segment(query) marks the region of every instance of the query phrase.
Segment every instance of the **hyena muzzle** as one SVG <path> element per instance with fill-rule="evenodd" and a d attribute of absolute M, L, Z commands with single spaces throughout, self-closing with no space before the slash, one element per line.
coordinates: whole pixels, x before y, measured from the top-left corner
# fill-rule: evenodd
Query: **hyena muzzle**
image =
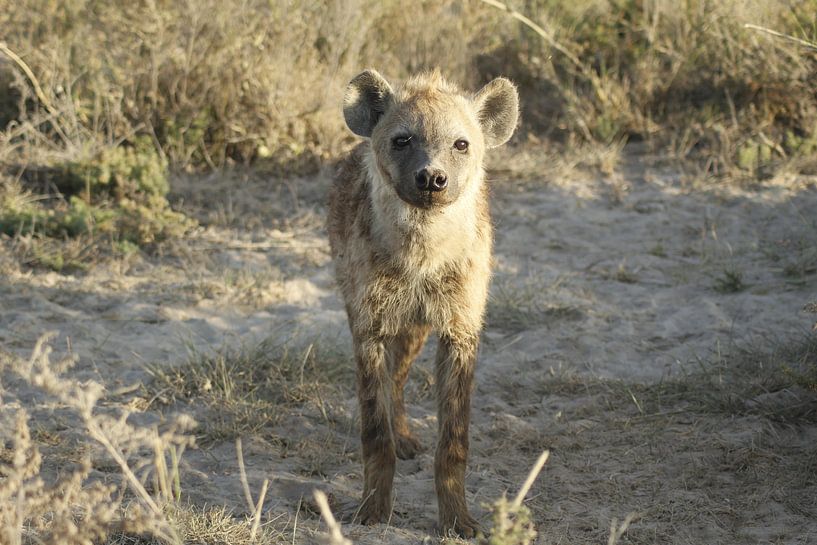
<path fill-rule="evenodd" d="M 402 393 L 410 367 L 432 329 L 439 335 L 435 372 L 438 409 L 438 442 L 435 457 L 435 479 L 441 532 L 471 537 L 479 527 L 466 508 L 464 484 L 469 438 L 470 401 L 479 336 L 482 326 L 490 275 L 492 234 L 483 164 L 486 149 L 504 144 L 516 128 L 519 102 L 514 84 L 503 78 L 494 79 L 475 94 L 463 93 L 435 72 L 418 75 L 395 89 L 374 70 L 363 71 L 348 84 L 344 102 L 346 124 L 356 134 L 368 139 L 355 148 L 341 165 L 330 192 L 328 229 L 338 284 L 346 306 L 356 359 L 364 476 L 363 499 L 358 513 L 363 523 L 387 521 L 392 509 L 392 490 L 396 458 L 412 458 L 422 448 L 408 426 Z"/>

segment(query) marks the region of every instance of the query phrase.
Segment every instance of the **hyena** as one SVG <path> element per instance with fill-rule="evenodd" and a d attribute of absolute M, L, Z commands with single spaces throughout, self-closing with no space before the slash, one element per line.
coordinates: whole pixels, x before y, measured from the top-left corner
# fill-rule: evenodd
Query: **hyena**
<path fill-rule="evenodd" d="M 328 230 L 337 281 L 345 303 L 355 351 L 365 487 L 359 513 L 362 523 L 377 523 L 390 517 L 396 457 L 411 458 L 422 448 L 407 424 L 403 393 L 409 370 L 432 328 L 440 335 L 435 364 L 439 435 L 434 464 L 440 530 L 471 537 L 479 526 L 466 509 L 464 482 L 469 440 L 470 401 L 479 336 L 482 326 L 491 269 L 492 231 L 483 166 L 485 150 L 505 143 L 516 129 L 519 100 L 514 86 L 508 79 L 496 78 L 474 94 L 464 93 L 435 72 L 418 75 L 395 89 L 375 70 L 366 70 L 349 82 L 344 99 L 344 117 L 350 130 L 366 139 L 342 162 L 330 192 Z"/>

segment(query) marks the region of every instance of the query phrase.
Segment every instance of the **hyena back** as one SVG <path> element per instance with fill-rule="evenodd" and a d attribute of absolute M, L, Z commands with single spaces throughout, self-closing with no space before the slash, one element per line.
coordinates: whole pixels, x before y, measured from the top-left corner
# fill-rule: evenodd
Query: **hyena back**
<path fill-rule="evenodd" d="M 516 127 L 519 103 L 514 85 L 499 77 L 472 95 L 461 92 L 435 72 L 418 75 L 395 90 L 376 72 L 368 69 L 349 82 L 344 102 L 344 116 L 351 131 L 369 139 L 358 146 L 342 164 L 331 190 L 328 230 L 337 279 L 346 307 L 355 350 L 364 470 L 363 500 L 359 512 L 362 523 L 384 522 L 390 516 L 396 457 L 412 458 L 421 446 L 408 427 L 402 393 L 410 367 L 432 328 L 439 334 L 436 367 L 439 436 L 435 459 L 435 481 L 441 530 L 472 537 L 479 526 L 468 512 L 464 490 L 471 394 L 476 356 L 490 277 L 492 234 L 483 167 L 485 149 L 506 143 Z"/>

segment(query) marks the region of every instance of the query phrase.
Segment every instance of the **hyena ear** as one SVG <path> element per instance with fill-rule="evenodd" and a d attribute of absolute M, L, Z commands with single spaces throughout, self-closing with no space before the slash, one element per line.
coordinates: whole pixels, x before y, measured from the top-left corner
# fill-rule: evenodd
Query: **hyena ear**
<path fill-rule="evenodd" d="M 506 78 L 498 77 L 487 84 L 474 96 L 474 102 L 477 108 L 479 121 L 483 131 L 487 147 L 492 148 L 504 144 L 512 135 L 516 127 L 519 115 L 519 102 L 516 88 L 512 82 Z"/>
<path fill-rule="evenodd" d="M 391 101 L 393 93 L 390 85 L 377 71 L 369 69 L 361 73 L 351 80 L 346 89 L 343 110 L 346 124 L 355 134 L 365 137 L 370 137 L 375 126 Z"/>

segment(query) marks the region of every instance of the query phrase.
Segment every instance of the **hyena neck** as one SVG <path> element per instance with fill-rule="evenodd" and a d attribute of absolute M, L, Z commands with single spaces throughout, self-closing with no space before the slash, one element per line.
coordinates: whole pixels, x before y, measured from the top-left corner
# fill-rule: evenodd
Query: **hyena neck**
<path fill-rule="evenodd" d="M 367 179 L 372 210 L 372 229 L 377 235 L 373 238 L 381 243 L 382 249 L 400 265 L 422 270 L 433 270 L 466 259 L 481 235 L 487 229 L 479 223 L 489 219 L 478 212 L 486 208 L 481 200 L 485 198 L 482 188 L 483 174 L 481 168 L 476 179 L 470 180 L 467 190 L 453 203 L 442 208 L 427 210 L 415 207 L 401 200 L 392 186 L 380 174 L 370 154 L 365 162 Z"/>

